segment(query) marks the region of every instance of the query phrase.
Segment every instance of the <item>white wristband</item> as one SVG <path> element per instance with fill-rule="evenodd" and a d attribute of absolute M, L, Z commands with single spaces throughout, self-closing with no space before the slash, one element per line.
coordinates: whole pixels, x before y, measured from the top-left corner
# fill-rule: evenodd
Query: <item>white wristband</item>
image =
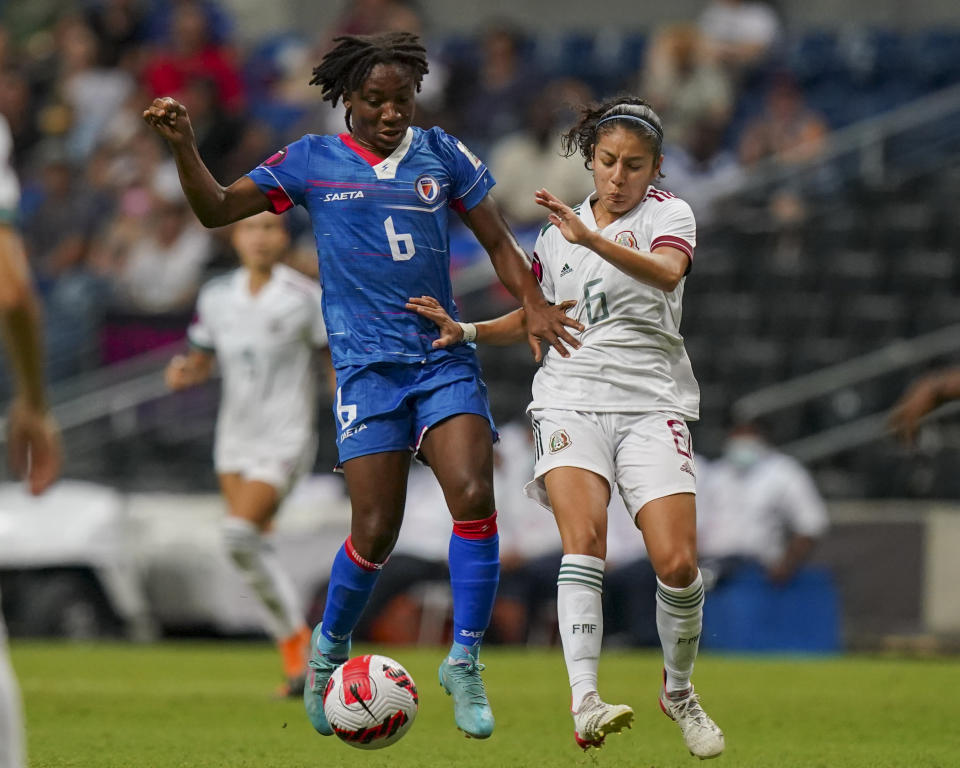
<path fill-rule="evenodd" d="M 477 337 L 477 329 L 475 324 L 460 322 L 458 324 L 461 328 L 463 333 L 462 340 L 463 343 L 468 343 L 475 342 Z"/>

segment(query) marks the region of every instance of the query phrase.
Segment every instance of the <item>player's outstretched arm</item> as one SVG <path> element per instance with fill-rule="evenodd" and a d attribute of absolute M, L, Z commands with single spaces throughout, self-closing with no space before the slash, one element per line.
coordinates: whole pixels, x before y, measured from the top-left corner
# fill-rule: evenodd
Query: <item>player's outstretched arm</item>
<path fill-rule="evenodd" d="M 146 123 L 168 143 L 176 163 L 182 187 L 189 204 L 202 224 L 207 227 L 219 227 L 269 209 L 269 200 L 249 177 L 243 176 L 228 187 L 224 187 L 217 182 L 207 168 L 200 157 L 191 123 L 186 108 L 172 97 L 161 97 L 154 100 L 142 115 Z"/>
<path fill-rule="evenodd" d="M 889 419 L 889 425 L 894 434 L 908 445 L 913 443 L 922 418 L 941 404 L 953 400 L 960 399 L 960 368 L 951 368 L 922 377 L 913 384 L 893 407 Z"/>
<path fill-rule="evenodd" d="M 545 189 L 540 189 L 535 194 L 535 201 L 549 211 L 548 218 L 559 230 L 567 241 L 588 248 L 629 276 L 638 281 L 667 292 L 673 291 L 685 275 L 690 263 L 689 257 L 680 250 L 667 246 L 659 246 L 652 252 L 638 251 L 614 242 L 589 229 L 572 209 Z"/>
<path fill-rule="evenodd" d="M 58 477 L 61 465 L 61 448 L 59 431 L 48 411 L 43 365 L 39 306 L 30 284 L 29 270 L 20 238 L 10 227 L 0 225 L 0 328 L 9 356 L 14 377 L 15 397 L 8 413 L 7 428 L 8 459 L 15 475 L 27 478 L 31 494 L 40 494 Z"/>
<path fill-rule="evenodd" d="M 209 353 L 192 347 L 188 355 L 177 355 L 170 360 L 164 372 L 164 378 L 166 386 L 173 391 L 177 391 L 199 385 L 210 377 L 212 370 L 214 357 Z"/>
<path fill-rule="evenodd" d="M 567 328 L 578 326 L 575 320 L 566 316 L 564 311 L 546 301 L 530 268 L 528 259 L 507 225 L 498 207 L 488 194 L 481 202 L 466 212 L 464 219 L 488 254 L 501 282 L 521 304 L 524 310 L 527 330 L 527 340 L 535 359 L 539 360 L 541 355 L 540 342 L 544 341 L 552 345 L 564 358 L 570 355 L 568 348 L 578 349 L 580 344 Z"/>
<path fill-rule="evenodd" d="M 432 343 L 434 348 L 441 348 L 465 342 L 465 326 L 473 325 L 476 336 L 470 340 L 494 346 L 506 346 L 524 341 L 527 337 L 526 316 L 523 307 L 494 319 L 473 324 L 462 324 L 453 320 L 437 300 L 429 296 L 422 296 L 418 298 L 411 298 L 406 305 L 407 309 L 413 311 L 434 322 L 440 330 L 440 337 Z M 557 306 L 564 314 L 577 304 L 575 300 L 568 300 Z M 572 327 L 582 331 L 583 325 L 570 318 Z M 541 357 L 539 347 L 535 358 L 538 363 Z"/>

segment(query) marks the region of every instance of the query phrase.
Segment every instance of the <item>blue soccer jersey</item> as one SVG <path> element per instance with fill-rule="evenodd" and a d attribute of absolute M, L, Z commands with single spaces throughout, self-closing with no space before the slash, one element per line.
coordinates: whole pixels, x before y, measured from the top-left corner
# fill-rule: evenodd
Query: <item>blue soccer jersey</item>
<path fill-rule="evenodd" d="M 433 295 L 453 318 L 457 318 L 450 278 L 448 220 L 450 207 L 465 212 L 479 203 L 495 183 L 486 166 L 459 141 L 438 128 L 426 130 L 410 127 L 402 143 L 387 159 L 380 158 L 357 144 L 349 135 L 308 135 L 284 148 L 248 174 L 270 200 L 273 211 L 277 213 L 302 204 L 310 214 L 316 242 L 323 289 L 323 308 L 334 367 L 365 365 L 378 362 L 418 362 L 453 353 L 448 350 L 434 350 L 431 345 L 439 333 L 434 323 L 404 308 L 410 296 Z"/>

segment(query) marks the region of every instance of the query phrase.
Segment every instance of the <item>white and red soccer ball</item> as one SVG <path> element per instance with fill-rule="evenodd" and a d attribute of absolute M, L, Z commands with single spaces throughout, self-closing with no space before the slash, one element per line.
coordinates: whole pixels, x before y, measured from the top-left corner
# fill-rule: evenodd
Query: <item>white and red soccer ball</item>
<path fill-rule="evenodd" d="M 323 699 L 324 712 L 330 725 L 338 737 L 347 744 L 362 749 L 379 749 L 397 742 L 410 728 L 417 714 L 419 701 L 417 689 L 411 676 L 396 660 L 380 655 L 366 655 L 350 659 L 334 671 L 324 692 Z"/>

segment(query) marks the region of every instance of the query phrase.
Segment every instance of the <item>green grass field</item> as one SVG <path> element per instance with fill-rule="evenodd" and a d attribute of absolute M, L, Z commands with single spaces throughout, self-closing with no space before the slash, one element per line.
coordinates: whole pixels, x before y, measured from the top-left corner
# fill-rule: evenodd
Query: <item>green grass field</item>
<path fill-rule="evenodd" d="M 601 663 L 601 688 L 607 700 L 632 704 L 638 715 L 632 731 L 608 738 L 605 748 L 585 756 L 573 743 L 565 672 L 559 651 L 486 650 L 486 679 L 498 725 L 493 738 L 483 742 L 465 739 L 453 726 L 451 704 L 435 682 L 440 649 L 389 648 L 384 651 L 407 665 L 421 692 L 421 710 L 411 731 L 397 746 L 367 753 L 313 733 L 298 702 L 272 700 L 270 693 L 277 682 L 277 660 L 268 645 L 218 642 L 80 646 L 15 642 L 11 651 L 24 693 L 29 733 L 30 766 L 37 768 L 227 767 L 232 768 L 407 767 L 579 766 L 609 768 L 670 768 L 700 764 L 684 748 L 678 728 L 661 713 L 656 703 L 660 668 L 659 653 L 608 653 Z M 707 709 L 726 732 L 727 752 L 712 765 L 765 768 L 955 768 L 960 765 L 960 726 L 956 725 L 960 696 L 960 658 L 916 660 L 866 657 L 792 659 L 702 655 L 694 678 Z"/>

